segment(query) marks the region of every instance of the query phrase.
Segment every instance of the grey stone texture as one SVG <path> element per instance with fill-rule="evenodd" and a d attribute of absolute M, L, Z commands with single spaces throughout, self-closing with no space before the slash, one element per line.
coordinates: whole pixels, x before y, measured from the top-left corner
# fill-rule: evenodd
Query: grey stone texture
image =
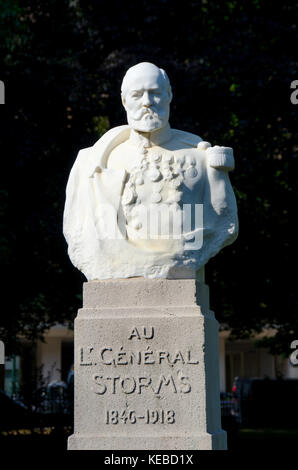
<path fill-rule="evenodd" d="M 74 434 L 69 438 L 68 449 L 111 450 L 195 450 L 226 449 L 226 433 L 221 428 L 219 377 L 218 324 L 209 308 L 209 294 L 207 286 L 192 279 L 155 279 L 133 278 L 120 280 L 90 281 L 84 284 L 83 305 L 75 321 L 75 421 Z"/>

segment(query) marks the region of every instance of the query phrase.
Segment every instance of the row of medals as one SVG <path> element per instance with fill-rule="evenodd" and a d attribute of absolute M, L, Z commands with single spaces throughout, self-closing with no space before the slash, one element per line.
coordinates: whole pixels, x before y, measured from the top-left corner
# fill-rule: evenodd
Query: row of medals
<path fill-rule="evenodd" d="M 122 198 L 122 203 L 125 207 L 141 201 L 138 200 L 137 187 L 144 184 L 145 178 L 151 183 L 160 183 L 158 184 L 153 184 L 150 190 L 151 195 L 150 200 L 151 203 L 158 203 L 162 202 L 161 192 L 167 185 L 170 190 L 174 190 L 179 201 L 181 193 L 178 190 L 184 179 L 191 179 L 196 177 L 198 173 L 196 167 L 196 159 L 191 156 L 178 156 L 176 157 L 172 154 L 153 154 L 149 158 L 145 154 L 139 165 L 135 166 L 131 171 L 130 176 L 125 186 Z"/>

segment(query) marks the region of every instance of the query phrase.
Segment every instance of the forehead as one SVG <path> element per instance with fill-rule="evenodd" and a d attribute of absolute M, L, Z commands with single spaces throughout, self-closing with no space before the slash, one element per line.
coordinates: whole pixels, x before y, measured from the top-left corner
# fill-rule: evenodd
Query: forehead
<path fill-rule="evenodd" d="M 165 85 L 164 79 L 162 75 L 159 71 L 149 69 L 145 71 L 137 71 L 128 75 L 127 77 L 126 86 L 127 91 L 140 90 L 162 89 Z"/>

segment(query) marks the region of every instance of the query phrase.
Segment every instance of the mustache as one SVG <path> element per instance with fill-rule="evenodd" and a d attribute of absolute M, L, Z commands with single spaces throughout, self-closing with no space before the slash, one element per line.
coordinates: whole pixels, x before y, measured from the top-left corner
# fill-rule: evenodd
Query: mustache
<path fill-rule="evenodd" d="M 141 120 L 145 115 L 150 115 L 155 118 L 159 118 L 160 117 L 162 113 L 159 113 L 159 114 L 153 110 L 149 108 L 142 108 L 134 114 L 133 119 L 139 121 L 137 120 Z"/>

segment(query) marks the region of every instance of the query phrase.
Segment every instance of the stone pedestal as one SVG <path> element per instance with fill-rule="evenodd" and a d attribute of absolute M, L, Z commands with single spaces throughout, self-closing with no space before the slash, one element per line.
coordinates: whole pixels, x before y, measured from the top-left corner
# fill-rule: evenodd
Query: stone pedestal
<path fill-rule="evenodd" d="M 208 286 L 191 279 L 154 279 L 133 278 L 121 280 L 93 281 L 84 284 L 83 305 L 75 321 L 75 421 L 74 434 L 69 438 L 68 449 L 127 450 L 143 450 L 226 449 L 226 433 L 221 428 L 219 376 L 218 324 L 209 308 Z"/>

